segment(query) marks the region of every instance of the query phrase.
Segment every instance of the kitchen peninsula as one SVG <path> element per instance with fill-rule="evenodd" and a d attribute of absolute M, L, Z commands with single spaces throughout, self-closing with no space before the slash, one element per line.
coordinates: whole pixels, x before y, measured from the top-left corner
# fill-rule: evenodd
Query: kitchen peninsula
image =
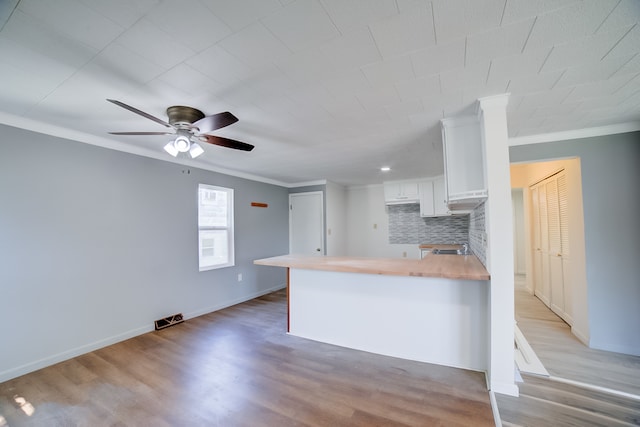
<path fill-rule="evenodd" d="M 489 273 L 474 255 L 431 255 L 421 259 L 405 259 L 285 255 L 253 261 L 258 265 L 288 268 L 288 332 L 293 335 L 341 346 L 395 357 L 481 371 L 487 371 L 489 346 L 488 307 Z"/>

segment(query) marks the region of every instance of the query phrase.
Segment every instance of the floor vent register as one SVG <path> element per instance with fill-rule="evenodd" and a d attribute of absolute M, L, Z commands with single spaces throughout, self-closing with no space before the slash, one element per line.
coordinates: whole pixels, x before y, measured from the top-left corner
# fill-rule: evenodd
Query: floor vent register
<path fill-rule="evenodd" d="M 182 313 L 178 313 L 155 321 L 155 330 L 160 330 L 183 322 L 184 320 Z"/>

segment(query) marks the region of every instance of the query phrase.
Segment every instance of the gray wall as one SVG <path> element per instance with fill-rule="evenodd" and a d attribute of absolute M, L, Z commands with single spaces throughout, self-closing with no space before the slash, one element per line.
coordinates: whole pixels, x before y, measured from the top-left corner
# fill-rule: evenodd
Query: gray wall
<path fill-rule="evenodd" d="M 150 330 L 154 320 L 179 312 L 189 318 L 249 299 L 284 286 L 286 279 L 284 268 L 254 266 L 252 260 L 288 252 L 288 189 L 280 187 L 106 149 L 0 125 L 0 312 L 5 320 L 0 323 L 0 381 Z M 235 266 L 198 273 L 197 234 L 197 183 L 225 186 L 235 189 Z M 252 201 L 269 203 L 268 209 L 250 207 Z"/>
<path fill-rule="evenodd" d="M 621 134 L 557 142 L 510 147 L 510 162 L 534 161 L 578 156 L 581 163 L 585 234 L 586 266 L 590 339 L 590 345 L 595 348 L 631 354 L 640 355 L 640 190 L 640 132 Z"/>

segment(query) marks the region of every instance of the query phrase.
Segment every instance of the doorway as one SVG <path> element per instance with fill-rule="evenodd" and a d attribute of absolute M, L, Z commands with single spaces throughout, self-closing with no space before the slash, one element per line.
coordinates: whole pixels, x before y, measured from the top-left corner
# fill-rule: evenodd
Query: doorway
<path fill-rule="evenodd" d="M 295 193 L 289 195 L 289 222 L 290 232 L 289 253 L 292 254 L 314 256 L 320 256 L 324 255 L 324 209 L 323 194 L 320 190 L 315 192 Z"/>
<path fill-rule="evenodd" d="M 557 351 L 560 358 L 563 345 L 573 345 L 588 350 L 589 336 L 584 230 L 580 160 L 576 158 L 563 159 L 511 165 L 512 197 L 514 208 L 514 234 L 521 235 L 525 254 L 525 279 L 519 283 L 516 276 L 515 284 L 516 288 L 516 318 L 520 319 L 519 324 L 536 321 L 543 327 L 555 325 L 560 332 L 556 344 L 543 346 L 544 351 Z M 535 330 L 530 326 L 528 331 L 521 329 L 527 340 L 551 336 L 551 330 Z M 518 218 L 518 205 L 522 205 L 522 222 Z M 516 245 L 513 258 L 518 257 Z M 531 338 L 527 336 L 527 332 L 534 334 Z M 519 263 L 514 258 L 514 265 Z"/>
<path fill-rule="evenodd" d="M 523 219 L 521 223 L 525 252 L 525 267 L 526 275 L 525 286 L 528 292 L 533 293 L 571 325 L 571 332 L 587 346 L 589 342 L 589 332 L 584 234 L 584 225 L 580 163 L 578 158 L 563 159 L 511 165 L 512 189 L 522 193 L 522 205 Z M 519 201 L 514 198 L 514 210 Z M 552 298 L 552 284 L 556 296 Z"/>

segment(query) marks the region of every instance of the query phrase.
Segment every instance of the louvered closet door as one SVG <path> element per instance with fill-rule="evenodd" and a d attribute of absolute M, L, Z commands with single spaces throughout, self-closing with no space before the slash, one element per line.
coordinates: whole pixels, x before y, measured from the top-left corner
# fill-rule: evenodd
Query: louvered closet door
<path fill-rule="evenodd" d="M 534 187 L 531 189 L 532 211 L 532 231 L 533 253 L 533 284 L 535 293 L 541 300 L 543 297 L 543 285 L 546 281 L 543 276 L 542 271 L 542 259 L 541 236 L 541 228 L 539 194 L 539 187 Z"/>
<path fill-rule="evenodd" d="M 538 187 L 539 214 L 540 222 L 540 235 L 541 281 L 541 286 L 540 290 L 536 290 L 536 294 L 546 305 L 551 306 L 550 298 L 551 294 L 549 276 L 549 245 L 548 222 L 548 214 L 546 190 L 546 186 L 543 184 Z"/>
<path fill-rule="evenodd" d="M 564 170 L 530 187 L 531 191 L 532 220 L 533 268 L 535 295 L 571 326 L 573 314 L 569 242 L 569 226 L 568 183 Z"/>
<path fill-rule="evenodd" d="M 561 172 L 557 177 L 558 197 L 559 211 L 560 231 L 562 270 L 562 278 L 564 301 L 563 314 L 560 316 L 571 325 L 572 324 L 573 308 L 572 304 L 573 300 L 572 289 L 570 277 L 570 266 L 569 225 L 568 185 L 565 173 Z"/>
<path fill-rule="evenodd" d="M 551 292 L 550 296 L 551 308 L 556 314 L 561 315 L 564 311 L 564 292 L 562 262 L 559 202 L 558 193 L 557 178 L 547 180 L 545 185 L 547 201 L 548 235 L 549 247 L 548 257 L 549 261 L 549 276 Z"/>

